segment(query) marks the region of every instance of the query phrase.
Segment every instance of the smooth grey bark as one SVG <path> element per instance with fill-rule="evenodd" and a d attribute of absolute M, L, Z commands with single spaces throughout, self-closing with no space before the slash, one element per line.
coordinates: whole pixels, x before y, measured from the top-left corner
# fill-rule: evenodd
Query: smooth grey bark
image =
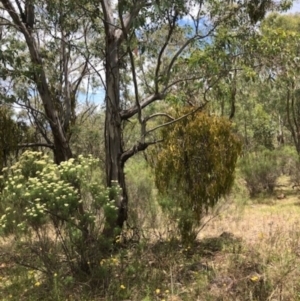
<path fill-rule="evenodd" d="M 133 20 L 145 3 L 144 1 L 138 2 L 133 8 L 131 12 L 124 17 L 120 16 L 122 19 L 122 29 L 115 25 L 112 5 L 110 1 L 101 0 L 101 4 L 103 13 L 103 22 L 105 30 L 105 50 L 106 88 L 105 107 L 106 111 L 105 124 L 105 144 L 106 166 L 106 181 L 108 187 L 118 184 L 122 190 L 122 195 L 115 201 L 118 208 L 118 213 L 115 220 L 108 220 L 104 230 L 104 234 L 109 237 L 113 236 L 116 230 L 119 232 L 127 218 L 127 213 L 128 197 L 125 180 L 124 165 L 129 156 L 124 156 L 122 129 L 122 121 L 130 117 L 125 118 L 121 115 L 120 94 L 120 65 L 119 50 L 121 45 L 131 26 Z"/>
<path fill-rule="evenodd" d="M 127 218 L 127 207 L 128 199 L 125 181 L 124 168 L 124 164 L 121 159 L 123 151 L 122 143 L 123 145 L 120 110 L 120 81 L 118 52 L 119 44 L 119 39 L 115 36 L 114 31 L 110 31 L 106 39 L 106 107 L 105 130 L 105 143 L 106 165 L 106 174 L 107 186 L 109 187 L 117 183 L 122 187 L 122 196 L 117 200 L 116 200 L 118 208 L 118 216 L 116 221 L 112 221 L 107 230 L 109 231 L 113 231 L 115 227 L 122 228 L 124 222 Z"/>

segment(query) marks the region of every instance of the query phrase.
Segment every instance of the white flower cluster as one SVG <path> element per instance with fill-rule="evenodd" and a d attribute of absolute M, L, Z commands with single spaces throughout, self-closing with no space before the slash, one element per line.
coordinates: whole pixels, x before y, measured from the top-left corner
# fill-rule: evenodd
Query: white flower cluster
<path fill-rule="evenodd" d="M 33 152 L 27 151 L 21 157 L 19 161 L 15 165 L 8 169 L 3 169 L 4 173 L 4 190 L 0 197 L 1 204 L 9 204 L 5 212 L 0 218 L 0 230 L 9 228 L 11 229 L 26 230 L 28 227 L 41 225 L 49 221 L 52 212 L 56 216 L 60 216 L 65 220 L 69 218 L 74 220 L 74 213 L 76 217 L 75 220 L 88 217 L 91 222 L 95 220 L 95 215 L 97 211 L 103 209 L 105 215 L 113 214 L 117 211 L 116 201 L 122 193 L 117 181 L 114 182 L 111 188 L 104 188 L 101 184 L 101 179 L 98 174 L 94 175 L 96 169 L 99 165 L 99 160 L 93 158 L 92 156 L 84 157 L 80 155 L 77 159 L 71 159 L 58 165 L 54 164 L 48 156 L 40 152 Z M 85 207 L 85 216 L 80 217 L 78 214 L 78 206 L 83 203 Z"/>

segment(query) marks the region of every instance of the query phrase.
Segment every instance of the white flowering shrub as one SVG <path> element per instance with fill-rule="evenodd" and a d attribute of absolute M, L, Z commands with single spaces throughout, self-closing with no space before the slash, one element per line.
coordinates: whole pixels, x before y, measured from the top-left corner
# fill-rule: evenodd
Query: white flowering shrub
<path fill-rule="evenodd" d="M 98 260 L 95 251 L 101 247 L 101 232 L 107 219 L 116 216 L 117 210 L 115 203 L 121 192 L 120 187 L 116 185 L 111 188 L 106 188 L 101 185 L 101 179 L 99 171 L 99 162 L 91 156 L 87 157 L 79 156 L 76 160 L 72 159 L 57 165 L 46 155 L 40 152 L 26 151 L 21 157 L 19 161 L 9 169 L 3 169 L 0 179 L 2 190 L 0 196 L 0 235 L 13 235 L 23 241 L 30 241 L 36 245 L 36 249 L 42 251 L 38 253 L 42 262 L 47 263 L 46 269 L 54 268 L 48 263 L 51 258 L 56 262 L 58 257 L 51 255 L 51 250 L 62 253 L 62 261 L 67 261 L 70 268 L 76 270 L 74 262 L 78 263 L 79 269 L 88 270 L 93 261 Z"/>

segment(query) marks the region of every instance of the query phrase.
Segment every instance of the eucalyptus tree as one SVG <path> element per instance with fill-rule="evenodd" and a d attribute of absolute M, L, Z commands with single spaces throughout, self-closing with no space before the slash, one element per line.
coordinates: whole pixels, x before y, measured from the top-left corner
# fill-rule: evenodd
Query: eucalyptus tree
<path fill-rule="evenodd" d="M 220 78 L 228 75 L 230 68 L 218 69 L 218 64 L 210 56 L 216 52 L 212 45 L 218 28 L 230 23 L 231 35 L 238 29 L 241 33 L 256 32 L 256 23 L 262 19 L 268 10 L 277 8 L 271 0 L 220 1 L 184 0 L 159 1 L 143 0 L 130 1 L 124 0 L 115 1 L 99 0 L 70 1 L 28 0 L 21 2 L 17 0 L 1 0 L 1 31 L 4 36 L 0 60 L 7 63 L 1 70 L 2 78 L 13 80 L 15 89 L 13 93 L 6 93 L 6 97 L 15 101 L 18 96 L 28 100 L 26 104 L 35 116 L 36 122 L 48 143 L 53 149 L 57 163 L 70 158 L 72 154 L 69 142 L 70 128 L 76 117 L 75 111 L 76 97 L 82 84 L 87 87 L 91 86 L 88 79 L 97 85 L 96 75 L 105 92 L 105 161 L 107 186 L 120 185 L 122 189 L 122 195 L 115 200 L 119 211 L 116 220 L 110 222 L 105 230 L 108 235 L 112 235 L 115 227 L 122 228 L 124 222 L 127 218 L 128 199 L 126 189 L 124 167 L 127 160 L 137 153 L 158 142 L 159 138 L 155 133 L 160 129 L 184 118 L 189 114 L 200 110 L 209 101 L 207 94 Z M 124 128 L 132 118 L 137 118 L 139 125 L 139 136 L 132 145 L 125 145 Z M 53 143 L 47 135 L 47 128 L 42 126 L 30 101 L 33 96 L 33 91 L 37 91 L 42 103 L 42 109 L 37 112 L 50 126 L 53 138 Z M 192 105 L 193 111 L 176 118 L 167 112 L 172 100 L 178 101 L 180 95 L 181 104 Z M 156 126 L 151 126 L 156 119 Z M 227 54 L 226 48 L 222 55 Z"/>
<path fill-rule="evenodd" d="M 207 93 L 221 77 L 228 75 L 228 69 L 213 68 L 217 64 L 208 56 L 217 49 L 210 45 L 214 42 L 216 30 L 229 23 L 231 27 L 231 35 L 237 29 L 242 33 L 256 32 L 255 24 L 263 18 L 267 10 L 275 7 L 271 1 L 232 1 L 227 3 L 216 1 L 136 1 L 131 3 L 127 1 L 120 1 L 116 3 L 102 0 L 100 12 L 96 20 L 102 21 L 105 33 L 105 93 L 106 118 L 105 125 L 106 164 L 107 186 L 112 185 L 112 181 L 117 181 L 123 190 L 123 195 L 118 201 L 119 215 L 114 226 L 121 227 L 126 219 L 127 209 L 127 199 L 124 170 L 125 162 L 136 153 L 159 141 L 154 132 L 160 129 L 186 117 L 185 115 L 175 118 L 168 113 L 168 109 L 161 111 L 152 108 L 158 108 L 157 103 L 170 100 L 170 96 L 178 100 L 177 96 L 181 96 L 181 103 L 193 105 L 193 113 L 207 104 Z M 129 119 L 135 117 L 139 120 L 140 127 L 140 136 L 136 143 L 124 150 L 123 135 L 123 126 Z M 121 83 L 124 83 L 122 68 L 131 73 L 127 87 L 130 91 L 134 100 L 129 102 L 121 88 Z M 149 128 L 149 122 L 156 118 L 159 125 Z M 185 95 L 185 91 L 192 93 L 196 102 L 190 103 L 191 98 L 189 94 Z M 183 20 L 187 26 L 180 25 Z M 227 55 L 225 50 L 222 55 Z"/>
<path fill-rule="evenodd" d="M 50 147 L 53 151 L 56 164 L 73 157 L 69 143 L 71 132 L 71 127 L 76 118 L 75 108 L 77 95 L 84 79 L 89 73 L 87 58 L 78 55 L 74 46 L 81 39 L 86 37 L 85 33 L 89 27 L 88 23 L 83 20 L 76 9 L 70 14 L 70 3 L 58 1 L 19 1 L 3 0 L 1 4 L 1 28 L 0 75 L 2 83 L 1 95 L 4 100 L 17 103 L 28 110 L 35 125 L 43 136 L 45 142 L 44 146 Z"/>
<path fill-rule="evenodd" d="M 299 33 L 300 23 L 300 19 L 299 15 L 287 15 L 271 14 L 262 24 L 261 29 L 262 35 L 260 45 L 262 58 L 267 70 L 268 76 L 266 83 L 269 87 L 269 94 L 265 101 L 272 100 L 269 104 L 270 111 L 275 111 L 279 118 L 280 124 L 290 131 L 294 145 L 299 155 L 300 152 L 300 120 L 299 116 L 300 110 L 299 94 L 300 88 L 299 84 L 300 70 L 299 62 L 300 58 L 299 45 L 300 37 Z"/>

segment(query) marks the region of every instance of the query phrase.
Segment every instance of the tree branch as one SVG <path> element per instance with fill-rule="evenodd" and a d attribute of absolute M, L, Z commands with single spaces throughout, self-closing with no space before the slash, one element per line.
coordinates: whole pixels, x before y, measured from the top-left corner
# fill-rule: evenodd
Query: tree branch
<path fill-rule="evenodd" d="M 146 149 L 149 146 L 163 141 L 161 140 L 155 140 L 157 141 L 143 142 L 145 143 L 139 142 L 136 144 L 131 148 L 122 153 L 121 157 L 121 161 L 123 165 L 124 165 L 127 160 L 135 154 Z"/>
<path fill-rule="evenodd" d="M 64 92 L 63 90 L 64 98 L 64 103 L 65 107 L 64 114 L 64 118 L 63 123 L 64 131 L 67 132 L 71 118 L 71 110 L 72 104 L 70 87 L 69 78 L 69 70 L 68 66 L 70 58 L 70 51 L 67 51 L 67 46 L 66 35 L 64 31 L 63 22 L 61 25 L 62 40 L 61 38 L 61 52 L 63 65 L 62 67 L 63 81 L 61 81 L 61 84 L 64 84 Z"/>
<path fill-rule="evenodd" d="M 202 40 L 206 38 L 212 34 L 219 25 L 220 24 L 230 17 L 234 12 L 230 12 L 229 14 L 220 20 L 216 21 L 214 25 L 206 34 L 202 35 L 196 34 L 191 38 L 186 41 L 178 50 L 174 55 L 168 67 L 167 66 L 166 77 L 166 84 L 167 86 L 170 79 L 171 73 L 173 66 L 178 58 L 181 54 L 187 47 L 190 44 L 194 41 L 197 40 Z"/>
<path fill-rule="evenodd" d="M 136 18 L 140 11 L 143 7 L 151 6 L 153 4 L 151 3 L 147 3 L 146 1 L 142 0 L 140 1 L 136 1 L 136 3 L 134 3 L 132 10 L 125 16 L 123 24 L 124 26 L 125 27 L 121 29 L 123 30 L 117 30 L 116 35 L 120 42 L 124 39 L 124 35 L 126 32 L 127 34 L 130 27 L 131 27 L 132 21 Z M 121 4 L 119 3 L 118 5 L 120 6 Z"/>
<path fill-rule="evenodd" d="M 14 23 L 18 28 L 20 30 L 23 32 L 25 31 L 28 33 L 25 25 L 20 18 L 19 14 L 18 14 L 10 1 L 11 0 L 1 0 L 1 2 L 6 10 L 9 14 L 13 20 Z M 21 8 L 17 5 L 19 9 Z M 17 3 L 18 5 L 18 2 Z"/>
<path fill-rule="evenodd" d="M 17 145 L 17 148 L 22 148 L 37 147 L 45 147 L 49 148 L 53 150 L 54 149 L 54 145 L 53 144 L 41 143 L 24 143 L 26 144 L 21 144 Z"/>
<path fill-rule="evenodd" d="M 159 81 L 159 74 L 161 63 L 162 56 L 164 52 L 167 47 L 173 33 L 176 25 L 176 22 L 178 14 L 177 9 L 175 13 L 175 14 L 172 20 L 172 21 L 168 19 L 169 23 L 169 29 L 168 34 L 166 38 L 165 42 L 160 51 L 158 56 L 156 68 L 155 73 L 155 92 L 158 93 L 159 89 L 158 85 Z"/>
<path fill-rule="evenodd" d="M 145 117 L 144 122 L 146 122 L 150 120 L 151 119 L 158 117 L 165 117 L 171 120 L 174 120 L 174 118 L 168 114 L 166 113 L 155 113 L 155 114 Z"/>
<path fill-rule="evenodd" d="M 172 68 L 178 58 L 181 54 L 187 47 L 188 45 L 197 39 L 204 39 L 210 35 L 216 29 L 218 25 L 231 15 L 231 13 L 224 18 L 215 23 L 215 25 L 204 35 L 200 35 L 196 34 L 191 38 L 186 41 L 178 50 L 174 55 L 172 58 L 170 63 L 167 68 L 166 75 L 167 73 L 167 78 L 166 83 L 164 88 L 162 92 L 157 91 L 140 102 L 140 108 L 136 105 L 126 110 L 121 111 L 120 115 L 123 120 L 125 120 L 135 115 L 139 110 L 140 109 L 142 109 L 146 107 L 150 104 L 157 100 L 160 100 L 164 98 L 167 91 L 170 87 L 168 83 L 170 79 L 171 73 Z"/>
<path fill-rule="evenodd" d="M 168 126 L 185 118 L 193 114 L 202 109 L 206 106 L 207 102 L 204 103 L 204 104 L 196 108 L 190 112 L 176 119 L 174 119 L 168 122 L 155 127 L 146 132 L 146 136 L 147 135 L 152 132 L 157 130 L 158 129 L 163 127 Z"/>
<path fill-rule="evenodd" d="M 160 100 L 164 98 L 166 96 L 163 94 L 156 94 L 156 93 L 149 96 L 140 102 L 140 108 L 142 109 L 157 100 Z M 122 120 L 125 120 L 130 118 L 135 115 L 138 111 L 138 107 L 136 105 L 126 110 L 121 111 L 120 114 Z"/>
<path fill-rule="evenodd" d="M 139 96 L 137 80 L 136 75 L 134 58 L 129 43 L 130 42 L 128 38 L 127 31 L 127 30 L 125 27 L 124 21 L 122 15 L 120 8 L 119 7 L 118 13 L 119 11 L 119 17 L 121 21 L 122 31 L 123 29 L 123 34 L 127 44 L 127 51 L 129 55 L 130 59 L 132 75 L 133 83 L 134 85 L 135 99 L 137 110 L 138 115 L 138 119 L 141 125 L 142 125 L 143 122 L 142 117 L 142 112 L 141 107 L 139 101 Z"/>
<path fill-rule="evenodd" d="M 88 71 L 89 57 L 87 57 L 83 67 L 82 71 L 79 76 L 74 82 L 74 83 L 72 84 L 76 86 L 72 89 L 75 94 L 77 93 L 79 87 L 82 82 L 83 78 L 86 76 Z"/>
<path fill-rule="evenodd" d="M 113 23 L 113 15 L 111 5 L 111 1 L 103 0 L 100 1 L 100 2 L 102 9 L 104 18 L 103 20 L 105 31 L 107 38 L 109 35 L 109 29 L 110 27 Z"/>
<path fill-rule="evenodd" d="M 166 79 L 166 85 L 167 85 L 170 79 L 171 73 L 172 68 L 176 61 L 180 55 L 187 47 L 190 44 L 197 39 L 203 39 L 207 37 L 214 31 L 217 26 L 216 24 L 206 35 L 196 35 L 189 39 L 180 47 L 171 60 L 166 72 L 167 76 L 166 74 L 167 81 Z"/>

